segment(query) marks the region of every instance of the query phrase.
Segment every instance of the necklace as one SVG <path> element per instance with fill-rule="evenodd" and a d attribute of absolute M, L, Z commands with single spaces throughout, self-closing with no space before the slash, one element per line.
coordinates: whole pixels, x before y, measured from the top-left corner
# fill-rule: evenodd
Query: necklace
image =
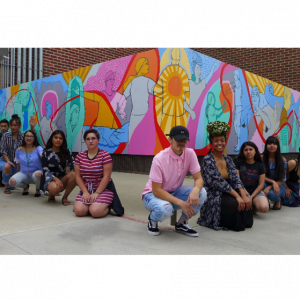
<path fill-rule="evenodd" d="M 29 156 L 27 152 L 27 146 L 25 146 L 26 154 L 27 169 L 27 176 L 29 179 L 30 175 L 29 168 L 29 164 L 32 153 L 31 151 Z"/>

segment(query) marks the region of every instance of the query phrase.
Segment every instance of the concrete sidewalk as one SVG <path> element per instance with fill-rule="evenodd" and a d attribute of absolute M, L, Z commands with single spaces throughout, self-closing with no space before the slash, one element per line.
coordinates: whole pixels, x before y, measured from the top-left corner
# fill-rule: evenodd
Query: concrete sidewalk
<path fill-rule="evenodd" d="M 125 215 L 121 217 L 109 215 L 102 219 L 94 219 L 90 216 L 81 218 L 75 216 L 72 205 L 65 207 L 60 204 L 61 196 L 57 198 L 57 203 L 47 203 L 47 196 L 34 198 L 34 185 L 30 185 L 30 195 L 22 196 L 22 189 L 13 190 L 11 195 L 4 194 L 4 188 L 0 188 L 0 254 L 122 254 L 300 254 L 300 208 L 292 208 L 284 207 L 279 211 L 270 210 L 267 214 L 254 215 L 254 227 L 243 232 L 220 232 L 196 225 L 198 215 L 189 221 L 190 225 L 199 232 L 199 238 L 191 238 L 175 232 L 168 219 L 160 224 L 161 236 L 150 236 L 147 232 L 147 219 L 149 212 L 144 208 L 141 198 L 141 193 L 148 179 L 147 175 L 114 172 L 112 177 L 125 210 Z M 78 192 L 77 187 L 68 199 L 74 200 Z M 186 179 L 184 184 L 193 184 L 193 179 Z"/>

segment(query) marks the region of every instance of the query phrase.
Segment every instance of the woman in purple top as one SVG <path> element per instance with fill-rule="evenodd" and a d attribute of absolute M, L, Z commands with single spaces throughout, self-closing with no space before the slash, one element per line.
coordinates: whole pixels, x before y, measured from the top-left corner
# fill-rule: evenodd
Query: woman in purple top
<path fill-rule="evenodd" d="M 22 195 L 29 195 L 29 184 L 33 182 L 36 186 L 36 190 L 35 197 L 39 197 L 40 195 L 39 191 L 40 187 L 40 182 L 42 171 L 41 156 L 43 148 L 38 144 L 37 137 L 34 131 L 29 130 L 25 132 L 23 140 L 21 145 L 16 151 L 15 157 L 15 161 L 17 165 L 17 173 L 10 178 L 9 184 L 14 187 L 20 187 L 24 189 Z"/>

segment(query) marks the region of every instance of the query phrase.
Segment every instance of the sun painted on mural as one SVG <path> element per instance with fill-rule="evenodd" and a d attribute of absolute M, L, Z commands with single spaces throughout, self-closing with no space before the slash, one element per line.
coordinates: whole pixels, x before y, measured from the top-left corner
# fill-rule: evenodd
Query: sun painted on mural
<path fill-rule="evenodd" d="M 243 141 L 253 141 L 262 153 L 266 139 L 270 136 L 275 136 L 279 139 L 282 153 L 298 152 L 300 145 L 300 109 L 299 92 L 264 78 L 186 48 L 161 48 L 86 67 L 0 90 L 0 118 L 10 120 L 13 113 L 19 114 L 22 123 L 21 132 L 28 131 L 30 116 L 34 116 L 36 123 L 35 127 L 40 145 L 45 146 L 52 132 L 56 129 L 63 130 L 66 134 L 68 147 L 71 151 L 76 152 L 87 149 L 82 136 L 88 128 L 94 128 L 99 132 L 100 138 L 99 147 L 113 154 L 154 155 L 170 145 L 166 135 L 174 125 L 181 125 L 187 127 L 190 133 L 190 140 L 187 146 L 194 149 L 197 155 L 206 155 L 210 147 L 206 129 L 208 123 L 217 120 L 227 122 L 231 127 L 226 146 L 227 154 L 238 154 Z"/>

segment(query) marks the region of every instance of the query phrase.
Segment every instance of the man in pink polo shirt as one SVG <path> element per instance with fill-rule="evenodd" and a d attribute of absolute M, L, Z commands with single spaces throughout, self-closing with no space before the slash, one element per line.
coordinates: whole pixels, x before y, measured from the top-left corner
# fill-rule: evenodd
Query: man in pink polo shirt
<path fill-rule="evenodd" d="M 159 231 L 157 223 L 171 217 L 176 209 L 182 209 L 182 215 L 175 225 L 176 231 L 192 237 L 197 237 L 198 233 L 189 226 L 188 219 L 197 214 L 206 199 L 206 192 L 203 186 L 203 180 L 200 171 L 200 166 L 194 150 L 190 148 L 186 148 L 189 137 L 189 132 L 184 126 L 176 126 L 171 129 L 169 136 L 170 147 L 163 150 L 154 157 L 153 160 L 148 181 L 143 191 L 142 196 L 143 202 L 146 208 L 150 213 L 148 219 L 148 233 L 152 235 L 159 235 Z M 184 180 L 188 172 L 191 173 L 194 179 L 194 186 L 182 186 Z"/>

